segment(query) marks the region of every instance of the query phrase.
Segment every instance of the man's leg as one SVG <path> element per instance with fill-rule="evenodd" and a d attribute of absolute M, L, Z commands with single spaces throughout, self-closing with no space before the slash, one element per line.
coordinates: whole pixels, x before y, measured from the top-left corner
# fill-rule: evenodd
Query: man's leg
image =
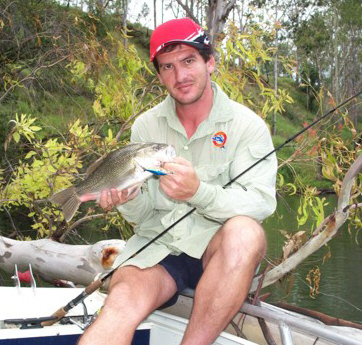
<path fill-rule="evenodd" d="M 253 276 L 256 268 L 265 254 L 266 248 L 266 240 L 264 232 L 260 224 L 249 217 L 238 216 L 227 221 L 215 235 L 208 245 L 203 257 L 204 272 L 196 288 L 193 308 L 188 326 L 181 345 L 209 345 L 215 340 L 237 312 L 243 303 L 248 293 Z"/>
<path fill-rule="evenodd" d="M 115 272 L 110 283 L 109 293 L 104 306 L 99 316 L 96 320 L 86 331 L 79 341 L 78 345 L 105 344 L 110 345 L 114 344 L 121 345 L 130 345 L 135 331 L 140 322 L 144 319 L 152 312 L 171 298 L 176 293 L 176 283 L 166 270 L 160 264 L 150 268 L 142 269 L 132 266 L 122 267 Z"/>

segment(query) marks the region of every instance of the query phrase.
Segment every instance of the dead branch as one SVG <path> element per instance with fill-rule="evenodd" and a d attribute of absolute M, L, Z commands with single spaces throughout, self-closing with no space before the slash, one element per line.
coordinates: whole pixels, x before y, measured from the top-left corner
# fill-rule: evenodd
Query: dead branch
<path fill-rule="evenodd" d="M 310 239 L 297 251 L 280 264 L 269 271 L 264 278 L 263 287 L 268 286 L 280 279 L 286 274 L 294 269 L 305 259 L 332 239 L 335 235 L 340 227 L 344 224 L 348 217 L 349 205 L 349 201 L 354 179 L 362 169 L 362 155 L 361 153 L 351 166 L 345 176 L 342 183 L 341 190 L 338 200 L 337 210 L 325 219 Z M 256 289 L 262 276 L 258 274 L 253 280 L 250 292 L 254 292 Z"/>

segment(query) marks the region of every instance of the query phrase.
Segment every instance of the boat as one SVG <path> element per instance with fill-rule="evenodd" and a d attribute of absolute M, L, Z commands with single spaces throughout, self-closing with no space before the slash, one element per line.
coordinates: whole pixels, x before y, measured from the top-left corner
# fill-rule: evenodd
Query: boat
<path fill-rule="evenodd" d="M 258 305 L 253 305 L 249 303 L 245 302 L 240 310 L 226 329 L 226 333 L 245 336 L 245 338 L 259 345 L 269 345 L 265 338 L 263 332 L 259 323 L 259 319 L 264 319 L 271 335 L 276 344 L 283 345 L 362 345 L 362 329 L 359 329 L 351 327 L 329 326 L 316 319 L 262 302 Z M 186 319 L 190 316 L 193 300 L 193 290 L 186 289 L 179 298 L 176 304 L 164 310 L 166 312 L 174 315 L 178 315 Z"/>
<path fill-rule="evenodd" d="M 98 314 L 106 298 L 106 294 L 98 291 L 87 297 L 82 303 L 71 309 L 66 317 L 51 326 L 42 326 L 42 322 L 50 320 L 52 314 L 82 292 L 84 288 L 28 287 L 17 286 L 0 287 L 0 345 L 41 345 L 45 344 L 60 345 L 65 344 L 69 345 L 76 344 L 78 338 Z M 327 326 L 317 321 L 264 303 L 260 306 L 256 306 L 245 303 L 241 311 L 234 319 L 234 327 L 228 327 L 213 344 L 224 345 L 262 345 L 267 344 L 260 330 L 257 317 L 265 318 L 277 344 L 284 345 L 304 345 L 308 344 L 327 345 L 335 344 L 342 345 L 362 345 L 362 330 Z M 192 304 L 194 293 L 190 290 L 186 290 L 175 305 L 163 310 L 158 310 L 154 312 L 140 324 L 135 334 L 132 345 L 179 345 L 186 327 Z M 240 318 L 243 311 L 249 315 L 243 321 L 242 333 L 247 339 L 238 336 L 235 326 Z"/>
<path fill-rule="evenodd" d="M 40 345 L 44 344 L 61 345 L 65 344 L 69 345 L 76 344 L 77 340 L 84 330 L 92 321 L 103 305 L 106 295 L 98 291 L 85 299 L 83 304 L 75 306 L 64 319 L 54 325 L 42 327 L 41 323 L 51 319 L 50 315 L 62 305 L 64 305 L 82 292 L 84 288 L 57 288 L 11 287 L 0 287 L 0 345 Z M 131 345 L 176 345 L 180 344 L 184 331 L 187 325 L 187 319 L 157 310 L 139 325 Z M 223 332 L 214 344 L 224 345 L 256 345 L 256 344 L 228 333 Z"/>

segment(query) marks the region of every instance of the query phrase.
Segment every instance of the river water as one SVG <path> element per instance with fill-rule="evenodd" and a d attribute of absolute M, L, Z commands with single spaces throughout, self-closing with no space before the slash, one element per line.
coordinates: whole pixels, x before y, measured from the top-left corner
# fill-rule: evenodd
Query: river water
<path fill-rule="evenodd" d="M 272 292 L 267 301 L 283 301 L 290 304 L 319 311 L 332 316 L 356 322 L 362 322 L 362 232 L 353 231 L 349 235 L 347 222 L 339 230 L 335 238 L 301 263 L 293 273 L 293 277 L 281 283 L 274 283 L 272 287 L 263 289 L 261 293 Z M 298 228 L 297 221 L 297 212 L 299 204 L 299 197 L 278 198 L 278 205 L 276 213 L 264 222 L 264 227 L 267 233 L 268 241 L 268 247 L 267 258 L 274 260 L 281 257 L 285 238 L 279 230 L 284 230 L 291 232 L 298 230 L 304 230 L 309 231 L 310 225 L 306 224 L 305 226 Z M 319 293 L 311 297 L 309 283 L 306 278 L 309 271 L 319 268 L 321 274 L 319 286 Z M 326 216 L 333 212 L 336 204 L 336 196 L 325 196 L 328 201 Z M 329 252 L 330 256 L 323 261 Z"/>

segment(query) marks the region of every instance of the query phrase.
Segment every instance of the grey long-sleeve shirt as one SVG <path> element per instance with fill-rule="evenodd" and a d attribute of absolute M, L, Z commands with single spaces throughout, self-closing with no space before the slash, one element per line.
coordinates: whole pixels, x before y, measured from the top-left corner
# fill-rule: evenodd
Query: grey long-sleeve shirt
<path fill-rule="evenodd" d="M 135 224 L 135 234 L 128 242 L 124 251 L 115 262 L 115 266 L 133 254 L 138 249 L 178 219 L 192 208 L 196 206 L 196 211 L 183 220 L 157 241 L 127 263 L 143 268 L 154 265 L 170 253 L 176 254 L 183 252 L 191 256 L 200 258 L 214 234 L 227 219 L 239 215 L 245 215 L 261 221 L 273 213 L 276 207 L 275 186 L 277 167 L 277 157 L 273 154 L 242 176 L 228 188 L 222 189 L 224 185 L 273 149 L 272 141 L 267 127 L 263 120 L 248 108 L 229 99 L 216 83 L 212 83 L 214 98 L 213 106 L 208 118 L 201 123 L 192 137 L 188 138 L 184 128 L 175 114 L 175 101 L 169 96 L 160 104 L 138 117 L 132 128 L 131 142 L 155 142 L 171 144 L 175 147 L 177 155 L 191 161 L 201 182 L 196 194 L 186 202 L 175 201 L 167 197 L 160 189 L 157 176 L 148 179 L 138 197 L 117 208 L 128 221 Z"/>

